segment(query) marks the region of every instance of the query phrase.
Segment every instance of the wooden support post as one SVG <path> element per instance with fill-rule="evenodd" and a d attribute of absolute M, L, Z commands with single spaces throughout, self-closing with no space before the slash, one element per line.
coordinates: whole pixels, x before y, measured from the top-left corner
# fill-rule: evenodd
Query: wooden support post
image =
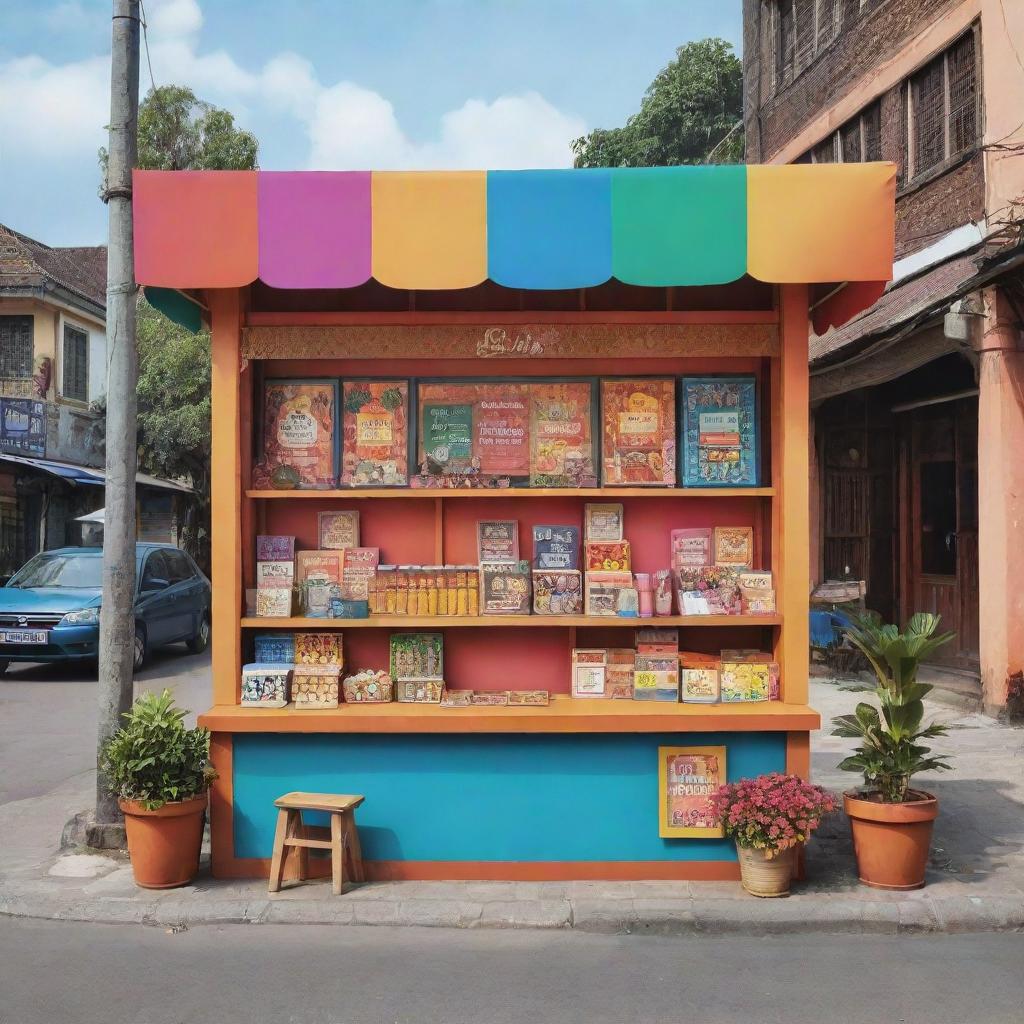
<path fill-rule="evenodd" d="M 213 704 L 229 705 L 238 703 L 241 677 L 240 623 L 242 609 L 242 566 L 240 532 L 242 493 L 240 419 L 240 377 L 241 298 L 238 290 L 211 290 L 208 294 L 212 325 L 211 506 L 214 510 L 211 523 L 212 607 L 212 645 Z"/>
<path fill-rule="evenodd" d="M 809 462 L 808 439 L 809 405 L 808 340 L 809 331 L 808 290 L 805 285 L 783 285 L 781 289 L 781 349 L 776 427 L 781 432 L 776 450 L 781 456 L 781 466 L 772 469 L 775 480 L 781 486 L 781 499 L 774 504 L 780 520 L 774 524 L 774 534 L 781 547 L 773 552 L 773 564 L 779 571 L 778 591 L 779 609 L 783 617 L 778 655 L 782 673 L 783 698 L 787 703 L 806 704 L 808 700 L 810 563 L 809 558 Z"/>

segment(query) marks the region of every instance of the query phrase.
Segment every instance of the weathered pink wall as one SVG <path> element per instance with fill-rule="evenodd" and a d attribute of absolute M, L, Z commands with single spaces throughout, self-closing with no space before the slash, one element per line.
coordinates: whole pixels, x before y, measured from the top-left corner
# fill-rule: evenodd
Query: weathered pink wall
<path fill-rule="evenodd" d="M 979 437 L 979 604 L 981 673 L 985 708 L 992 711 L 1006 705 L 1008 680 L 1024 667 L 1024 458 L 1024 356 L 1017 319 L 1002 293 L 993 287 L 985 291 L 985 318 L 977 346 L 980 356 Z"/>

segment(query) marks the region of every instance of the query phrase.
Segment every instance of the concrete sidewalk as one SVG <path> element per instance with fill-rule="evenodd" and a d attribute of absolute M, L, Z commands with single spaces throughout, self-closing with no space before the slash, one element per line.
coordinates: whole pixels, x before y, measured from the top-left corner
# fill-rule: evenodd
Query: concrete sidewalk
<path fill-rule="evenodd" d="M 45 795 L 0 806 L 0 832 L 4 837 L 4 856 L 0 868 L 0 914 L 84 921 L 146 923 L 171 928 L 226 922 L 402 925 L 502 928 L 573 928 L 590 931 L 668 933 L 944 932 L 1024 929 L 1024 730 L 1007 727 L 985 717 L 932 702 L 929 713 L 953 727 L 949 738 L 939 744 L 955 756 L 955 770 L 944 777 L 921 777 L 920 784 L 938 795 L 941 803 L 927 888 L 913 893 L 884 893 L 857 884 L 846 821 L 839 813 L 819 832 L 808 852 L 808 878 L 785 900 L 760 900 L 743 893 L 738 883 L 636 882 L 517 883 L 451 882 L 370 883 L 333 898 L 327 881 L 297 885 L 271 897 L 262 882 L 218 882 L 205 874 L 192 886 L 160 893 L 136 889 L 126 857 L 57 849 L 63 824 L 91 801 L 93 782 L 91 773 L 67 781 Z M 834 770 L 851 743 L 829 737 L 827 728 L 812 739 L 814 778 L 837 792 L 855 783 L 855 777 Z M 812 701 L 828 724 L 833 715 L 849 711 L 859 698 L 851 683 L 813 682 Z"/>

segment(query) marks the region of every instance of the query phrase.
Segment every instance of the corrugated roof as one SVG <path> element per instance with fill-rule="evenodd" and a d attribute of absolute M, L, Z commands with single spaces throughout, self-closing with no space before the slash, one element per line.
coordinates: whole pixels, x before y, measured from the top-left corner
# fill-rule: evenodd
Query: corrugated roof
<path fill-rule="evenodd" d="M 841 327 L 811 338 L 809 351 L 811 367 L 831 364 L 848 357 L 866 346 L 871 339 L 888 334 L 933 310 L 937 312 L 955 298 L 978 274 L 978 254 L 976 250 L 957 256 L 923 271 L 915 276 L 890 285 L 880 300 L 862 314 Z"/>
<path fill-rule="evenodd" d="M 0 288 L 36 288 L 51 285 L 60 287 L 104 309 L 106 304 L 106 270 L 107 252 L 105 246 L 69 247 L 51 247 L 0 223 Z"/>

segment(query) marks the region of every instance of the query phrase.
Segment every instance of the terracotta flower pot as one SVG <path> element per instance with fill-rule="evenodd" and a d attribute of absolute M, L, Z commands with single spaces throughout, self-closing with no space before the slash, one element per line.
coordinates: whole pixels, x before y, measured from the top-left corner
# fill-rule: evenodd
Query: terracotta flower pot
<path fill-rule="evenodd" d="M 909 890 L 923 887 L 934 822 L 938 812 L 938 801 L 930 794 L 918 791 L 909 791 L 910 801 L 903 803 L 887 803 L 848 792 L 844 794 L 844 805 L 850 821 L 860 881 L 868 886 L 891 890 Z"/>
<path fill-rule="evenodd" d="M 784 896 L 788 895 L 794 870 L 796 849 L 792 848 L 781 852 L 769 860 L 764 850 L 740 847 L 738 845 L 737 850 L 741 874 L 741 884 L 746 891 L 755 896 L 767 898 Z"/>
<path fill-rule="evenodd" d="M 125 816 L 126 834 L 135 881 L 138 886 L 151 889 L 162 889 L 184 886 L 194 879 L 198 871 L 205 811 L 207 807 L 207 793 L 190 799 L 166 804 L 157 810 L 146 810 L 137 801 L 119 800 L 119 805 Z"/>

